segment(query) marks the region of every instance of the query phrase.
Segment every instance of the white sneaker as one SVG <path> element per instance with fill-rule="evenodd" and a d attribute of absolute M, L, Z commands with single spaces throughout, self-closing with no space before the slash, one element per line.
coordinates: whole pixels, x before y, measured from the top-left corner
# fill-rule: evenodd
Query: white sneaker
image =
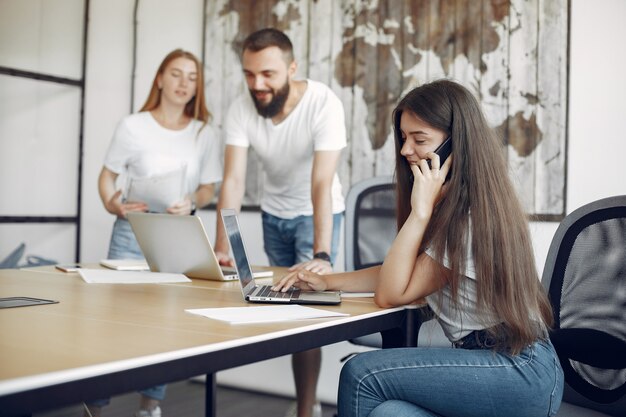
<path fill-rule="evenodd" d="M 322 407 L 320 402 L 316 402 L 313 407 L 312 413 L 312 417 L 322 417 Z"/>
<path fill-rule="evenodd" d="M 297 402 L 293 402 L 290 406 L 285 414 L 285 417 L 297 417 Z M 322 417 L 322 409 L 321 404 L 320 402 L 316 402 L 313 407 L 311 415 L 313 417 Z"/>
<path fill-rule="evenodd" d="M 153 409 L 154 410 L 149 410 L 141 409 L 134 414 L 134 417 L 161 417 L 161 410 L 159 406 L 158 406 Z"/>

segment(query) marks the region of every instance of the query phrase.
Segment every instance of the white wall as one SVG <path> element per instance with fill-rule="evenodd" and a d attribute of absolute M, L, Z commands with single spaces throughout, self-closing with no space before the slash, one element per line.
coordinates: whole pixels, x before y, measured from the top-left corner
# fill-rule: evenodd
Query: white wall
<path fill-rule="evenodd" d="M 626 76 L 626 49 L 622 43 L 626 36 L 626 27 L 623 23 L 626 16 L 626 2 L 622 0 L 606 0 L 590 2 L 582 0 L 574 0 L 572 8 L 571 36 L 569 138 L 567 188 L 567 208 L 569 212 L 591 201 L 613 195 L 626 194 L 624 154 L 626 156 L 626 134 L 621 125 L 626 121 Z"/>
<path fill-rule="evenodd" d="M 584 204 L 600 198 L 626 193 L 625 171 L 623 159 L 626 154 L 626 135 L 620 125 L 626 118 L 626 50 L 618 42 L 626 38 L 623 19 L 626 14 L 626 0 L 572 0 L 571 20 L 568 169 L 567 174 L 567 213 Z M 129 112 L 130 95 L 132 3 L 125 0 L 91 0 L 86 95 L 82 241 L 82 261 L 97 261 L 105 256 L 113 218 L 104 210 L 97 194 L 96 180 L 112 133 L 118 120 Z M 199 53 L 202 15 L 202 0 L 170 2 L 160 0 L 157 7 L 142 11 L 144 26 L 159 27 L 159 37 L 147 39 L 140 34 L 139 41 L 150 44 L 154 53 L 158 55 L 179 46 Z M 252 365 L 256 376 L 244 376 L 240 369 L 219 373 L 220 382 L 285 393 L 293 393 L 288 358 L 279 360 L 280 371 L 269 370 L 268 363 Z M 325 348 L 322 375 L 319 386 L 320 398 L 331 403 L 335 399 L 339 366 L 338 357 L 353 347 L 345 343 Z M 260 218 L 259 213 L 243 213 L 242 218 L 246 238 L 253 262 L 261 264 L 267 261 L 262 251 Z M 531 227 L 539 271 L 541 271 L 551 239 L 557 227 L 557 223 L 532 223 Z M 136 103 L 145 99 L 145 92 L 155 69 L 156 61 L 140 56 Z M 0 0 L 0 16 L 14 12 L 18 1 Z M 214 233 L 215 212 L 201 211 L 210 234 Z M 3 163 L 19 172 L 20 161 L 3 159 Z M 273 374 L 274 387 L 263 375 Z M 3 56 L 0 52 L 0 65 L 8 65 Z M 167 42 L 175 36 L 180 45 Z M 1 128 L 3 143 L 9 139 Z M 28 41 L 16 39 L 26 46 Z M 0 119 L 4 126 L 9 121 Z M 31 175 L 37 176 L 34 168 Z"/>
<path fill-rule="evenodd" d="M 76 216 L 77 210 L 80 109 L 80 88 L 0 74 L 0 216 Z M 0 65 L 26 71 L 40 72 L 65 78 L 80 79 L 82 62 L 83 0 L 57 0 L 53 3 L 45 0 L 0 0 Z M 0 224 L 0 261 L 21 242 L 26 243 L 26 255 L 35 254 L 58 260 L 70 261 L 74 256 L 76 226 L 72 224 L 36 224 Z"/>

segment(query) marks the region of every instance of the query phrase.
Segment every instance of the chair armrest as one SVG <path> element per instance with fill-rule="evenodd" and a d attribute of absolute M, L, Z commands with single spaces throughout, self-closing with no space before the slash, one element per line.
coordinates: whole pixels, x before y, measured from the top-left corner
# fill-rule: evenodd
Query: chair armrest
<path fill-rule="evenodd" d="M 572 328 L 557 329 L 550 332 L 550 338 L 559 357 L 571 359 L 595 367 L 607 369 L 622 369 L 626 368 L 626 341 L 620 339 L 607 333 L 594 329 Z"/>

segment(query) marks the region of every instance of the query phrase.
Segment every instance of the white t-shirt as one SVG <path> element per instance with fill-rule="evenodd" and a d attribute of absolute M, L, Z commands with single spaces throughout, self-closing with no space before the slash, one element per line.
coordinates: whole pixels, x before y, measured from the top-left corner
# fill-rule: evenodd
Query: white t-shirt
<path fill-rule="evenodd" d="M 182 164 L 186 165 L 186 195 L 194 192 L 200 184 L 210 184 L 221 181 L 222 177 L 221 150 L 221 145 L 215 132 L 209 125 L 205 125 L 200 121 L 194 119 L 183 130 L 172 130 L 162 127 L 153 117 L 150 112 L 141 112 L 124 117 L 118 124 L 104 161 L 104 167 L 117 174 L 124 174 L 139 178 L 164 174 L 178 168 Z"/>
<path fill-rule="evenodd" d="M 460 283 L 458 293 L 458 311 L 453 301 L 450 287 L 447 285 L 437 292 L 426 296 L 426 301 L 435 314 L 445 333 L 448 339 L 453 342 L 458 340 L 475 330 L 480 330 L 497 325 L 500 321 L 493 315 L 482 316 L 477 309 L 477 280 L 472 251 L 470 245 L 468 245 L 465 274 Z M 446 255 L 444 255 L 443 264 L 446 268 L 450 268 L 451 264 Z M 434 254 L 428 248 L 425 253 L 434 259 Z"/>
<path fill-rule="evenodd" d="M 226 121 L 226 144 L 244 147 L 252 146 L 262 163 L 264 172 L 264 187 L 261 203 L 262 210 L 280 218 L 291 219 L 301 215 L 313 215 L 313 208 L 311 198 L 311 177 L 314 151 L 340 150 L 346 147 L 346 135 L 343 106 L 338 97 L 324 84 L 307 79 L 307 88 L 300 101 L 286 119 L 275 126 L 270 118 L 264 118 L 259 115 L 248 92 L 237 98 L 230 107 Z M 344 212 L 345 207 L 341 187 L 337 173 L 335 173 L 332 186 L 332 213 Z"/>

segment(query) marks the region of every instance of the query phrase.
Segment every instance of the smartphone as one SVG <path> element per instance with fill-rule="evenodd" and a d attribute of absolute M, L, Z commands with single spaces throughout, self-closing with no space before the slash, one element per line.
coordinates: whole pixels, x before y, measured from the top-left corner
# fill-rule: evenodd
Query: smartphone
<path fill-rule="evenodd" d="M 450 137 L 448 137 L 434 152 L 439 155 L 440 163 L 440 167 L 443 166 L 445 162 L 450 155 L 452 150 L 452 142 Z M 429 168 L 432 168 L 431 164 L 431 160 L 427 161 Z"/>
<path fill-rule="evenodd" d="M 77 272 L 79 268 L 81 268 L 82 267 L 78 264 L 59 264 L 55 265 L 55 268 L 60 270 L 64 272 Z"/>

